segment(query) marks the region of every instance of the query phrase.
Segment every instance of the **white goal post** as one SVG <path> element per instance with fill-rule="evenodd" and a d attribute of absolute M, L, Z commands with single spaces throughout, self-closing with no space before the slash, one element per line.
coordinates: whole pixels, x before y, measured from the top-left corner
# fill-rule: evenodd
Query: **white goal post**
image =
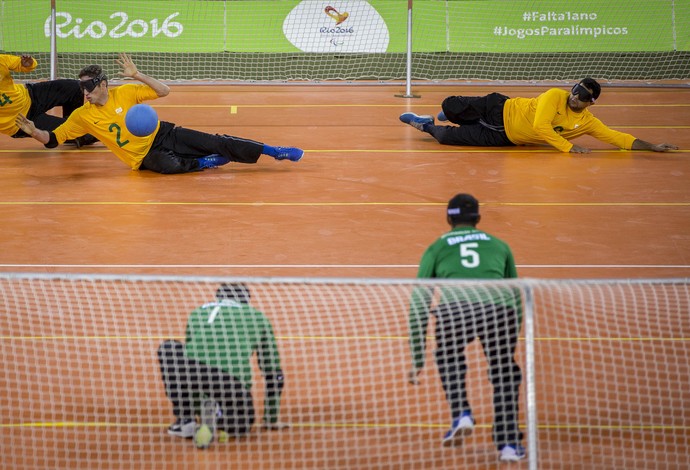
<path fill-rule="evenodd" d="M 428 328 L 425 366 L 415 387 L 407 382 L 411 363 L 408 325 L 411 294 L 415 288 L 444 287 L 471 298 L 508 291 L 521 297 L 524 320 L 515 357 L 522 370 L 519 422 L 528 452 L 526 466 L 545 469 L 598 468 L 687 468 L 690 463 L 690 280 L 586 280 L 439 281 L 354 279 L 246 278 L 0 273 L 0 359 L 3 369 L 0 391 L 0 434 L 7 468 L 198 468 L 201 462 L 210 467 L 381 469 L 414 467 L 483 469 L 498 464 L 498 454 L 492 440 L 492 388 L 481 346 L 474 340 L 466 350 L 468 399 L 477 425 L 461 447 L 443 447 L 441 442 L 451 417 L 434 361 L 434 316 Z M 264 379 L 253 362 L 253 388 L 258 420 L 247 437 L 214 443 L 208 450 L 197 450 L 190 441 L 167 435 L 167 427 L 175 420 L 161 378 L 156 350 L 168 338 L 184 342 L 187 319 L 194 309 L 213 300 L 219 284 L 243 281 L 251 291 L 251 305 L 263 312 L 273 325 L 285 378 L 279 421 L 290 424 L 289 429 L 261 431 Z"/>

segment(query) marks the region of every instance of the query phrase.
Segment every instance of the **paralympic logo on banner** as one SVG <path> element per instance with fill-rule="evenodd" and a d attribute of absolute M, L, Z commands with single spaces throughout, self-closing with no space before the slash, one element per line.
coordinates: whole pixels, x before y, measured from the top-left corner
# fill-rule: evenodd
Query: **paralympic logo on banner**
<path fill-rule="evenodd" d="M 327 53 L 331 52 L 360 53 L 382 53 L 387 51 L 390 38 L 388 28 L 383 18 L 368 2 L 360 0 L 320 2 L 311 0 L 303 0 L 287 15 L 283 23 L 283 31 L 286 38 L 296 47 L 305 52 Z"/>

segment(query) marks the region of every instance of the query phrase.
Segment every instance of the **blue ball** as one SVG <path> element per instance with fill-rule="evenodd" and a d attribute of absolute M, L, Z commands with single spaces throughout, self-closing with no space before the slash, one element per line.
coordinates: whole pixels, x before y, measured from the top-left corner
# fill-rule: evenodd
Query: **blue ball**
<path fill-rule="evenodd" d="M 134 135 L 140 137 L 144 137 L 153 133 L 156 129 L 158 122 L 158 117 L 156 111 L 150 106 L 146 104 L 138 104 L 129 109 L 125 117 L 125 124 L 129 132 Z"/>

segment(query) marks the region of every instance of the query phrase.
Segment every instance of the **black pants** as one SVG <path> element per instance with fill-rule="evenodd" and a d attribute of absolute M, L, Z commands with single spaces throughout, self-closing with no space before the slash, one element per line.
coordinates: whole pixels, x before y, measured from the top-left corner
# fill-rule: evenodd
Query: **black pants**
<path fill-rule="evenodd" d="M 432 135 L 439 143 L 449 145 L 474 146 L 515 146 L 507 137 L 504 129 L 503 112 L 504 103 L 509 97 L 496 93 L 492 93 L 485 96 L 477 97 L 449 96 L 442 104 L 442 109 L 449 121 L 460 126 L 432 125 L 426 127 L 426 131 Z"/>
<path fill-rule="evenodd" d="M 84 96 L 79 86 L 79 81 L 71 79 L 60 79 L 43 82 L 29 83 L 25 85 L 29 93 L 31 100 L 31 105 L 26 117 L 34 122 L 37 128 L 45 130 L 52 131 L 62 124 L 71 113 L 84 104 Z M 62 107 L 62 117 L 45 114 L 50 110 L 55 107 Z M 19 130 L 13 137 L 29 137 L 23 131 Z"/>
<path fill-rule="evenodd" d="M 255 411 L 251 394 L 243 385 L 240 380 L 219 369 L 208 366 L 184 355 L 185 348 L 183 344 L 177 341 L 170 340 L 162 343 L 158 350 L 158 358 L 163 381 L 165 385 L 166 394 L 173 404 L 173 412 L 177 418 L 193 418 L 197 412 L 195 402 L 200 400 L 202 394 L 214 400 L 220 406 L 221 414 L 218 420 L 218 428 L 224 430 L 232 435 L 240 436 L 250 431 L 255 419 Z"/>
<path fill-rule="evenodd" d="M 439 305 L 434 312 L 437 318 L 436 327 L 436 360 L 446 397 L 450 405 L 452 417 L 456 418 L 464 411 L 471 411 L 467 397 L 465 380 L 467 369 L 465 354 L 465 347 L 476 338 L 480 340 L 489 368 L 488 373 L 493 386 L 494 419 L 493 438 L 496 445 L 499 449 L 504 445 L 514 445 L 520 443 L 523 436 L 518 424 L 519 390 L 522 379 L 522 373 L 514 358 L 520 327 L 515 309 L 501 305 L 481 304 L 453 303 Z"/>
<path fill-rule="evenodd" d="M 170 122 L 161 121 L 159 130 L 154 140 L 152 147 L 143 160 L 140 168 L 164 174 L 184 173 L 199 170 L 198 158 L 213 154 L 219 154 L 228 158 L 232 161 L 251 164 L 256 163 L 263 150 L 263 144 L 255 141 L 226 135 L 211 134 L 176 126 Z"/>

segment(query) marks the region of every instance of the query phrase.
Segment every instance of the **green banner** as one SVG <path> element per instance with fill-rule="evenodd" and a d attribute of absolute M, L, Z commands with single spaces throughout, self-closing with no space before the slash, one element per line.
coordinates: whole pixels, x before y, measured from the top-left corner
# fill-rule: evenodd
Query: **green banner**
<path fill-rule="evenodd" d="M 668 0 L 645 0 L 641 1 L 621 0 L 580 0 L 576 2 L 550 1 L 513 1 L 474 0 L 448 2 L 448 17 L 454 19 L 448 23 L 448 50 L 455 52 L 618 52 L 669 51 L 674 49 L 673 2 Z M 438 9 L 430 2 L 415 2 L 415 9 Z M 427 47 L 425 38 L 421 38 L 416 42 L 421 50 Z M 437 50 L 436 44 L 429 44 L 432 50 Z"/>
<path fill-rule="evenodd" d="M 123 52 L 192 53 L 216 52 L 263 53 L 317 52 L 321 53 L 405 53 L 407 44 L 408 3 L 403 0 L 239 0 L 227 1 L 173 0 L 130 0 L 110 1 L 58 0 L 56 22 L 58 52 Z M 559 52 L 633 52 L 690 50 L 690 0 L 581 0 L 569 3 L 558 0 L 531 1 L 509 0 L 413 0 L 413 52 L 479 52 L 504 53 Z M 50 2 L 43 0 L 3 0 L 1 13 L 0 50 L 46 52 L 50 51 Z"/>
<path fill-rule="evenodd" d="M 674 24 L 676 40 L 676 50 L 683 51 L 690 51 L 690 0 L 680 0 L 675 2 L 675 24 Z"/>
<path fill-rule="evenodd" d="M 220 1 L 140 0 L 125 0 L 100 2 L 59 0 L 56 9 L 56 44 L 59 52 L 209 52 L 222 50 L 225 36 L 225 2 Z M 45 52 L 50 51 L 50 11 L 45 0 L 5 0 L 2 20 L 5 50 Z"/>

